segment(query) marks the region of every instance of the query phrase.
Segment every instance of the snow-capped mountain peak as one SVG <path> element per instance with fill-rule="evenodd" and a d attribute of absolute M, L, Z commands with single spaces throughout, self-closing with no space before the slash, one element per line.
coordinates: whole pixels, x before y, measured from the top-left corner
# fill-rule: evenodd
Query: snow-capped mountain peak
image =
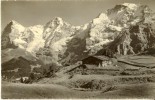
<path fill-rule="evenodd" d="M 55 22 L 56 20 L 57 24 L 63 25 L 63 23 L 64 23 L 62 18 L 58 17 L 55 17 L 54 20 Z"/>
<path fill-rule="evenodd" d="M 95 25 L 100 23 L 103 22 L 109 22 L 109 18 L 108 17 L 105 13 L 101 13 L 97 18 L 93 19 L 93 24 L 95 24 Z"/>
<path fill-rule="evenodd" d="M 20 23 L 14 20 L 11 20 L 10 23 L 15 24 L 19 24 L 22 25 Z"/>
<path fill-rule="evenodd" d="M 123 3 L 122 5 L 126 6 L 127 7 L 132 10 L 138 9 L 136 8 L 139 7 L 135 4 L 131 3 Z"/>
<path fill-rule="evenodd" d="M 25 29 L 23 25 L 19 24 L 17 21 L 13 20 L 11 20 L 10 23 L 12 24 L 12 28 L 17 28 L 21 30 L 22 31 Z"/>
<path fill-rule="evenodd" d="M 55 17 L 55 18 L 48 22 L 45 27 L 49 25 L 53 26 L 57 25 L 61 25 L 61 26 L 65 23 L 61 17 Z"/>
<path fill-rule="evenodd" d="M 10 23 L 14 23 L 14 24 L 18 23 L 19 24 L 17 21 L 13 20 L 11 20 Z"/>
<path fill-rule="evenodd" d="M 25 27 L 20 24 L 17 22 L 13 20 L 11 21 L 10 21 L 8 25 L 7 25 L 3 31 L 2 35 L 3 39 L 2 37 L 2 42 L 4 42 L 4 44 L 2 44 L 2 48 L 5 48 L 9 45 L 13 46 L 15 44 L 13 43 L 15 39 L 20 37 L 22 33 L 23 31 L 24 33 Z"/>
<path fill-rule="evenodd" d="M 24 31 L 25 27 L 17 22 L 18 21 L 13 20 L 9 23 L 12 23 L 12 28 L 20 29 L 19 30 L 20 32 Z"/>

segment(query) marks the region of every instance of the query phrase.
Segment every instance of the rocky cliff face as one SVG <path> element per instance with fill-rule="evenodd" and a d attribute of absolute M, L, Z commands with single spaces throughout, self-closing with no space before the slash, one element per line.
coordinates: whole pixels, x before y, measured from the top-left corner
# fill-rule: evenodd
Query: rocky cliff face
<path fill-rule="evenodd" d="M 129 54 L 139 54 L 143 53 L 149 49 L 154 48 L 155 46 L 155 30 L 147 24 L 138 24 L 134 26 L 130 26 L 130 28 L 124 30 L 116 37 L 114 41 L 105 46 L 104 45 L 102 50 L 97 53 L 102 54 L 109 56 L 114 56 L 116 54 L 128 55 Z"/>
<path fill-rule="evenodd" d="M 12 21 L 7 25 L 2 33 L 2 50 L 9 49 L 17 49 L 19 48 L 26 51 L 30 53 L 34 56 L 36 56 L 40 59 L 44 59 L 44 57 L 60 64 L 73 63 L 89 55 L 92 55 L 97 53 L 100 54 L 110 55 L 119 54 L 127 55 L 128 54 L 134 54 L 141 53 L 145 51 L 150 48 L 154 47 L 155 39 L 155 31 L 154 33 L 155 27 L 155 14 L 150 10 L 148 6 L 144 5 L 139 5 L 127 3 L 123 3 L 125 4 L 117 5 L 113 9 L 108 9 L 106 13 L 101 13 L 94 19 L 90 22 L 80 26 L 74 26 L 64 21 L 62 18 L 58 17 L 55 18 L 44 25 L 38 25 L 29 27 L 25 27 L 21 25 L 16 21 Z"/>
<path fill-rule="evenodd" d="M 138 8 L 134 9 L 133 14 L 127 17 L 129 18 L 127 22 L 127 19 L 126 22 L 122 24 L 122 25 L 126 24 L 125 25 L 123 29 L 116 38 L 112 42 L 105 46 L 104 45 L 102 50 L 98 52 L 99 54 L 102 53 L 109 56 L 114 56 L 116 54 L 120 54 L 124 55 L 131 54 L 140 54 L 146 51 L 150 48 L 154 48 L 155 42 L 155 31 L 154 27 L 155 19 L 154 21 L 155 16 L 153 12 L 147 7 L 149 6 L 142 6 L 144 5 L 136 7 Z M 116 7 L 118 7 L 117 5 Z"/>
<path fill-rule="evenodd" d="M 3 32 L 2 33 L 2 49 L 11 48 L 15 48 L 16 46 L 14 42 L 15 39 L 19 37 L 20 37 L 20 33 L 24 31 L 26 29 L 24 27 L 15 21 L 11 21 L 5 28 Z"/>
<path fill-rule="evenodd" d="M 5 49 L 14 47 L 24 49 L 29 52 L 33 52 L 32 53 L 38 50 L 40 47 L 44 47 L 44 41 L 42 37 L 43 27 L 44 26 L 39 25 L 33 26 L 26 28 L 17 22 L 15 21 L 11 21 L 5 28 L 3 32 L 2 33 L 2 49 Z"/>

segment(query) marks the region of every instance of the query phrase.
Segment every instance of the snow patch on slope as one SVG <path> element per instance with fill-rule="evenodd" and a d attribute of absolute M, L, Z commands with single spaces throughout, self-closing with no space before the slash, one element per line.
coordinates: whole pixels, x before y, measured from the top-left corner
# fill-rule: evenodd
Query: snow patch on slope
<path fill-rule="evenodd" d="M 15 45 L 22 44 L 26 44 L 28 42 L 26 42 L 20 38 L 17 38 L 14 40 L 13 41 Z"/>
<path fill-rule="evenodd" d="M 62 51 L 64 47 L 66 47 L 68 41 L 72 39 L 74 37 L 66 37 L 68 38 L 63 38 L 60 40 L 52 44 L 52 50 L 56 51 L 59 52 L 57 51 Z"/>
<path fill-rule="evenodd" d="M 138 18 L 136 19 L 134 19 L 131 23 L 131 25 L 136 25 L 136 23 L 140 22 L 140 19 Z"/>
<path fill-rule="evenodd" d="M 88 47 L 90 48 L 87 49 L 90 49 L 94 47 L 103 45 L 108 43 L 114 40 L 104 39 L 103 41 L 94 45 Z"/>
<path fill-rule="evenodd" d="M 22 49 L 25 49 L 25 45 L 28 43 L 20 38 L 15 38 L 17 39 L 13 40 L 13 43 L 17 46 Z"/>
<path fill-rule="evenodd" d="M 44 40 L 42 35 L 43 31 L 43 27 L 39 25 L 35 26 L 33 26 L 28 28 L 34 35 L 34 37 L 32 41 L 28 44 L 26 51 L 30 52 L 34 52 L 38 50 L 40 49 L 38 48 L 44 47 L 44 44 L 45 40 Z"/>
<path fill-rule="evenodd" d="M 117 31 L 122 31 L 122 27 L 112 25 L 108 25 L 110 26 L 106 26 L 108 27 L 112 30 Z"/>
<path fill-rule="evenodd" d="M 95 40 L 97 38 L 102 38 L 103 34 L 102 31 L 104 31 L 106 27 L 106 25 L 110 23 L 110 21 L 107 15 L 103 13 L 101 13 L 98 18 L 94 19 L 92 24 L 91 29 L 89 35 L 90 33 L 91 40 Z"/>

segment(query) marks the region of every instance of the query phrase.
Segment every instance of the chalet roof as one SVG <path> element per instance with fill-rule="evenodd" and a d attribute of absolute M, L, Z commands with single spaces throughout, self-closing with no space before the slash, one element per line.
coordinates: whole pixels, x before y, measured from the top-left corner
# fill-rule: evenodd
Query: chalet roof
<path fill-rule="evenodd" d="M 105 56 L 101 55 L 103 56 L 99 56 L 95 55 L 94 56 L 90 56 L 86 58 L 82 59 L 84 60 L 90 57 L 92 57 L 96 58 L 100 60 L 109 60 L 109 57 Z"/>
<path fill-rule="evenodd" d="M 101 60 L 109 60 L 109 57 L 105 56 L 92 56 Z"/>

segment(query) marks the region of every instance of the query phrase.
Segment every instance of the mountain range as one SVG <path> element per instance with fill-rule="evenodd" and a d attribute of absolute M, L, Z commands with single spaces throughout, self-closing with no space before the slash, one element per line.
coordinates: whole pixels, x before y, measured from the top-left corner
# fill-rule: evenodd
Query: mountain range
<path fill-rule="evenodd" d="M 8 63 L 12 62 L 12 59 L 16 59 L 20 57 L 26 58 L 27 60 L 31 61 L 35 59 L 41 61 L 44 65 L 54 63 L 60 66 L 67 64 L 72 64 L 90 55 L 105 55 L 110 57 L 114 57 L 117 55 L 146 54 L 155 53 L 155 13 L 146 5 L 138 5 L 130 3 L 126 3 L 118 5 L 117 4 L 114 8 L 108 9 L 105 13 L 101 13 L 95 18 L 91 21 L 83 25 L 79 26 L 75 26 L 70 24 L 66 22 L 60 17 L 56 17 L 44 25 L 38 25 L 27 27 L 25 27 L 17 22 L 13 20 L 9 22 L 2 32 L 2 63 Z M 9 67 L 8 65 L 4 67 Z M 7 65 L 9 64 L 4 64 Z"/>

